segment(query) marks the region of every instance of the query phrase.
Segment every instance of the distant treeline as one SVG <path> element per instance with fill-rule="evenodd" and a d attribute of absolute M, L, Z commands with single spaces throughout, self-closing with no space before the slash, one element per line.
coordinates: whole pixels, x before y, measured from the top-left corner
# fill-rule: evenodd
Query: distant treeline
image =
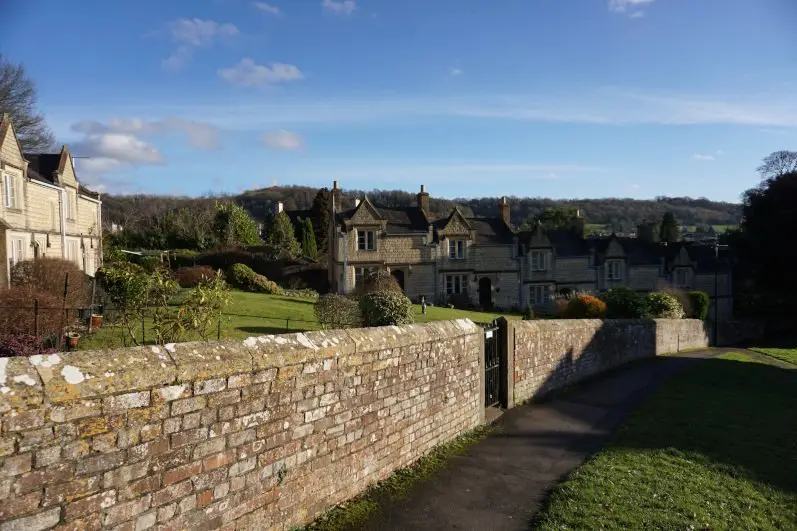
<path fill-rule="evenodd" d="M 547 208 L 579 208 L 587 223 L 603 225 L 615 231 L 632 231 L 640 222 L 661 220 L 665 212 L 671 212 L 682 225 L 738 225 L 741 220 L 741 205 L 737 204 L 684 197 L 658 197 L 654 200 L 641 200 L 626 198 L 556 200 L 544 198 L 516 197 L 509 197 L 512 222 L 517 226 L 541 213 Z M 154 220 L 163 218 L 164 214 L 186 207 L 203 210 L 218 200 L 234 201 L 242 206 L 257 220 L 265 220 L 280 200 L 286 210 L 309 210 L 318 189 L 304 186 L 281 186 L 249 191 L 236 195 L 194 198 L 150 195 L 103 196 L 103 214 L 106 225 L 112 222 L 134 231 L 140 226 L 151 226 Z M 455 204 L 468 216 L 498 216 L 498 197 L 447 200 L 431 197 L 430 206 L 433 215 L 447 215 Z M 374 190 L 365 192 L 373 203 L 388 206 L 407 206 L 416 204 L 416 194 L 398 190 Z M 346 189 L 343 200 L 345 208 L 352 208 L 355 197 L 361 197 L 364 191 Z"/>

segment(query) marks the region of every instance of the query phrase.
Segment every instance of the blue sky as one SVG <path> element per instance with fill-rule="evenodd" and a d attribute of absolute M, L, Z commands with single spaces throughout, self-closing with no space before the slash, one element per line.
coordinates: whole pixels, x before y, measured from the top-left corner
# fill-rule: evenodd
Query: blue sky
<path fill-rule="evenodd" d="M 417 190 L 422 182 L 434 196 L 457 197 L 511 195 L 561 198 L 687 196 L 736 201 L 744 190 L 758 183 L 755 167 L 772 150 L 797 148 L 797 51 L 794 39 L 797 5 L 793 0 L 398 0 L 140 0 L 133 2 L 98 0 L 5 0 L 3 50 L 10 60 L 23 63 L 39 87 L 40 105 L 60 142 L 69 144 L 76 155 L 92 157 L 76 161 L 81 179 L 105 192 L 198 194 L 229 193 L 275 184 L 328 185 L 336 178 L 346 188 Z"/>

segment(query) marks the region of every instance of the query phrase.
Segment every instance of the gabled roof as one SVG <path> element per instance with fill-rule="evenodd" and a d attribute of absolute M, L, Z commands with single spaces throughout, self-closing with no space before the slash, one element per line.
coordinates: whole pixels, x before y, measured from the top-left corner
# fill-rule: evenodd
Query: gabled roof
<path fill-rule="evenodd" d="M 514 242 L 515 234 L 506 224 L 502 218 L 466 218 L 467 222 L 475 233 L 475 244 L 511 244 Z"/>
<path fill-rule="evenodd" d="M 59 172 L 59 168 L 62 156 L 61 153 L 54 154 L 46 153 L 41 154 L 29 153 L 24 153 L 24 158 L 29 161 L 28 170 L 28 176 L 32 179 L 51 184 L 58 184 L 53 177 L 54 172 Z"/>
<path fill-rule="evenodd" d="M 336 220 L 340 224 L 353 218 L 356 212 L 362 208 L 368 209 L 376 219 L 386 222 L 386 229 L 389 234 L 416 232 L 428 232 L 429 223 L 421 210 L 416 207 L 389 207 L 373 205 L 367 198 L 364 198 L 357 207 L 336 214 Z"/>
<path fill-rule="evenodd" d="M 13 134 L 12 135 L 17 145 L 20 154 L 22 154 L 23 150 L 18 138 L 11 119 L 9 113 L 5 112 L 0 117 L 0 144 L 2 144 L 6 137 L 8 129 L 11 128 Z"/>

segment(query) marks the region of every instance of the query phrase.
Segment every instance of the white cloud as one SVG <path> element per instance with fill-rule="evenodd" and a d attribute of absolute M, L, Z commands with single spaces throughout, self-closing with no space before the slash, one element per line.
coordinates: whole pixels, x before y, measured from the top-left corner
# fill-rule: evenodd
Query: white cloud
<path fill-rule="evenodd" d="M 281 15 L 281 10 L 279 7 L 269 4 L 265 2 L 257 1 L 259 2 L 253 2 L 253 6 L 257 9 L 264 13 L 277 16 Z"/>
<path fill-rule="evenodd" d="M 92 135 L 112 133 L 118 133 L 135 135 L 140 134 L 152 134 L 176 132 L 181 132 L 187 135 L 189 144 L 195 147 L 205 149 L 214 149 L 218 148 L 219 129 L 214 125 L 176 117 L 170 117 L 155 121 L 145 121 L 138 118 L 126 119 L 110 119 L 106 125 L 99 122 L 86 120 L 78 122 L 72 125 L 71 129 L 76 132 Z"/>
<path fill-rule="evenodd" d="M 216 39 L 238 36 L 239 30 L 235 25 L 228 23 L 219 23 L 215 21 L 196 19 L 178 19 L 169 24 L 169 32 L 173 41 L 177 46 L 170 56 L 162 61 L 162 66 L 169 70 L 178 70 L 184 67 L 192 58 L 197 48 L 211 46 Z"/>
<path fill-rule="evenodd" d="M 343 15 L 351 15 L 357 6 L 355 0 L 322 0 L 321 4 L 324 9 L 330 12 Z"/>
<path fill-rule="evenodd" d="M 464 73 L 463 69 L 453 67 L 449 69 L 449 73 L 452 77 L 456 77 L 460 76 L 464 74 Z"/>
<path fill-rule="evenodd" d="M 642 8 L 652 3 L 655 0 L 609 0 L 608 5 L 609 11 L 616 13 L 626 13 L 632 18 L 640 18 L 644 16 Z"/>
<path fill-rule="evenodd" d="M 294 65 L 279 63 L 273 63 L 269 66 L 259 65 L 249 58 L 244 58 L 238 65 L 225 69 L 219 69 L 218 73 L 221 78 L 233 84 L 246 87 L 247 86 L 267 85 L 304 79 L 302 72 Z"/>
<path fill-rule="evenodd" d="M 302 137 L 297 133 L 285 130 L 276 131 L 265 133 L 261 138 L 261 143 L 266 147 L 277 150 L 296 150 L 301 149 L 304 145 Z"/>
<path fill-rule="evenodd" d="M 715 159 L 716 158 L 712 155 L 702 154 L 693 154 L 692 157 L 693 160 L 702 161 L 714 161 Z"/>

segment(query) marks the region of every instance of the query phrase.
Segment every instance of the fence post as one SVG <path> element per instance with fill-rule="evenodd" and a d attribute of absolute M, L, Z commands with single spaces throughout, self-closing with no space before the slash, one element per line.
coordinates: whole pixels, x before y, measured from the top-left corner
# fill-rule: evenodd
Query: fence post
<path fill-rule="evenodd" d="M 286 324 L 285 333 L 288 333 L 290 329 L 289 324 L 289 319 L 286 319 Z"/>
<path fill-rule="evenodd" d="M 142 330 L 142 345 L 146 344 L 145 343 L 145 323 L 143 315 L 142 316 L 141 324 Z"/>
<path fill-rule="evenodd" d="M 221 326 L 221 317 L 219 317 L 217 324 L 217 340 L 220 340 Z"/>
<path fill-rule="evenodd" d="M 34 336 L 38 337 L 39 335 L 38 317 L 39 303 L 38 299 L 34 299 Z"/>

